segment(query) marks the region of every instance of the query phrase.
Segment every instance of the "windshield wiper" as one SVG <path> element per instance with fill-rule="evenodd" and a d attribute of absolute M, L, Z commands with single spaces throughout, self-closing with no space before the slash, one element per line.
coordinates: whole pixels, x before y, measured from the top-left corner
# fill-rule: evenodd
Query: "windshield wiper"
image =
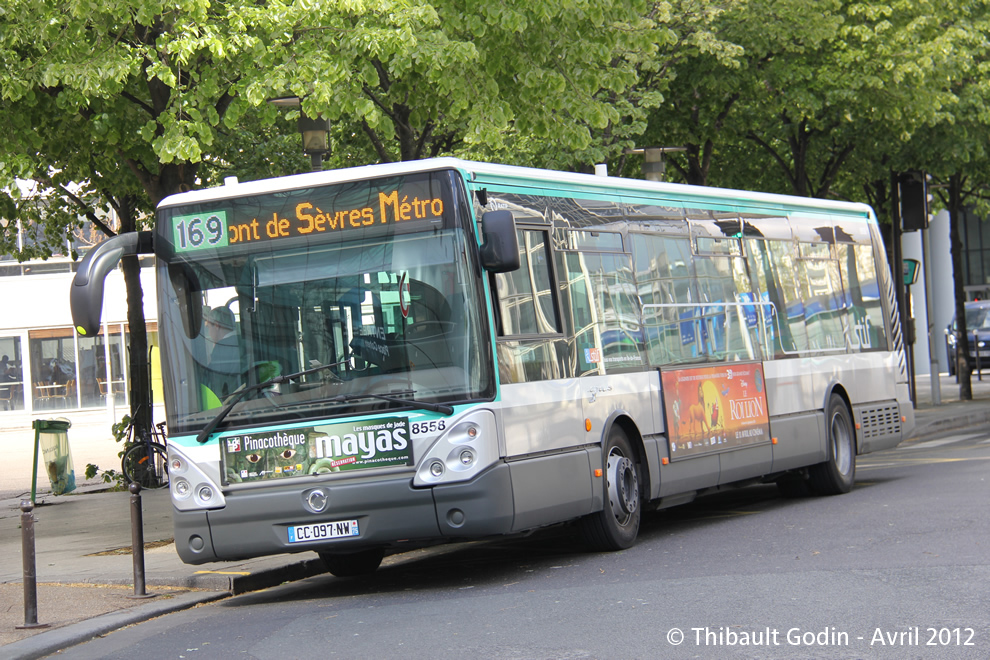
<path fill-rule="evenodd" d="M 269 388 L 275 385 L 289 382 L 290 380 L 348 363 L 350 359 L 338 362 L 318 366 L 291 374 L 275 376 L 265 381 L 236 390 L 228 399 L 218 413 L 199 433 L 196 438 L 197 442 L 204 443 L 208 440 L 210 436 L 234 407 L 245 396 L 250 393 Z"/>
<path fill-rule="evenodd" d="M 413 407 L 433 412 L 437 412 L 446 415 L 451 415 L 454 411 L 453 407 L 445 404 L 440 404 L 418 400 L 411 398 L 401 398 L 397 396 L 392 396 L 373 393 L 361 393 L 357 394 L 344 394 L 328 398 L 326 401 L 342 403 L 367 398 L 371 398 Z M 403 390 L 390 393 L 394 395 L 409 394 L 414 394 L 414 390 Z"/>

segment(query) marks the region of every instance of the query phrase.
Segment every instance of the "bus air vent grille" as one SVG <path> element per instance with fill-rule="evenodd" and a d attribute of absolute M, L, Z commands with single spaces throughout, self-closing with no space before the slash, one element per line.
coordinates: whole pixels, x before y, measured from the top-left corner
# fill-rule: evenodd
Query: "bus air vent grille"
<path fill-rule="evenodd" d="M 861 409 L 861 434 L 863 438 L 877 438 L 900 434 L 901 428 L 900 412 L 898 406 L 896 404 L 880 407 Z"/>

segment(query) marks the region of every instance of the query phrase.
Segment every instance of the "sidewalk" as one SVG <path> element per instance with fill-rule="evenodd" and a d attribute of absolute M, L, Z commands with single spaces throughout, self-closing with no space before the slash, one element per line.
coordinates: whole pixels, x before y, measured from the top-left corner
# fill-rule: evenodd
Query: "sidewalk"
<path fill-rule="evenodd" d="M 21 553 L 20 500 L 30 494 L 0 501 L 0 555 L 9 558 L 0 565 L 0 641 L 4 658 L 39 658 L 121 627 L 237 593 L 259 589 L 325 572 L 320 560 L 312 552 L 198 566 L 183 565 L 172 545 L 171 505 L 167 490 L 142 491 L 146 591 L 156 595 L 149 599 L 133 599 L 133 559 L 131 555 L 130 492 L 100 492 L 96 486 L 82 487 L 72 494 L 56 497 L 47 494 L 47 481 L 34 511 L 36 542 L 36 578 L 38 585 L 38 620 L 49 628 L 19 630 L 14 627 L 24 623 Z M 917 378 L 916 439 L 960 428 L 990 424 L 990 372 L 980 381 L 973 377 L 973 401 L 960 402 L 954 377 L 940 377 L 941 406 L 933 406 L 929 376 Z"/>

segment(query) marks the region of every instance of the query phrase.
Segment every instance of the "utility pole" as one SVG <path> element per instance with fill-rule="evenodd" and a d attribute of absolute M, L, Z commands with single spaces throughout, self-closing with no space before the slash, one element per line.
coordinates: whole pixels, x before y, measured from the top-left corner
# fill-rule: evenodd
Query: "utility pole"
<path fill-rule="evenodd" d="M 913 355 L 913 346 L 914 340 L 913 321 L 907 312 L 904 277 L 903 249 L 901 244 L 903 232 L 902 223 L 900 176 L 897 172 L 891 171 L 892 255 L 892 265 L 895 293 L 905 346 L 909 391 L 912 404 L 916 407 L 916 397 Z"/>
<path fill-rule="evenodd" d="M 922 231 L 922 255 L 925 277 L 925 302 L 932 399 L 934 405 L 941 404 L 937 361 L 935 357 L 935 333 L 934 322 L 931 314 L 933 290 L 931 272 L 929 227 L 930 223 L 929 208 L 931 197 L 928 192 L 929 175 L 922 171 L 912 170 L 898 175 L 898 186 L 899 208 L 903 232 Z M 912 375 L 914 371 L 913 349 L 912 345 Z M 912 392 L 915 381 L 912 377 Z"/>

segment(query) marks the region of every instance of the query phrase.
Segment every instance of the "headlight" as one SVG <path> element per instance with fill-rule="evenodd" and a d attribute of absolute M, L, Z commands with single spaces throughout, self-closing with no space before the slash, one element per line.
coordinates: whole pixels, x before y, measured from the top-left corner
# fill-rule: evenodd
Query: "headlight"
<path fill-rule="evenodd" d="M 419 461 L 413 486 L 429 486 L 469 480 L 496 462 L 499 457 L 495 418 L 491 411 L 481 410 L 467 415 L 438 437 Z"/>
<path fill-rule="evenodd" d="M 214 479 L 209 476 L 199 464 L 189 458 L 188 452 L 200 458 L 205 467 L 210 461 L 217 462 L 216 447 L 207 446 L 194 448 L 182 447 L 176 444 L 168 444 L 168 460 L 170 483 L 173 504 L 177 509 L 187 511 L 222 507 L 226 504 L 221 490 Z"/>

